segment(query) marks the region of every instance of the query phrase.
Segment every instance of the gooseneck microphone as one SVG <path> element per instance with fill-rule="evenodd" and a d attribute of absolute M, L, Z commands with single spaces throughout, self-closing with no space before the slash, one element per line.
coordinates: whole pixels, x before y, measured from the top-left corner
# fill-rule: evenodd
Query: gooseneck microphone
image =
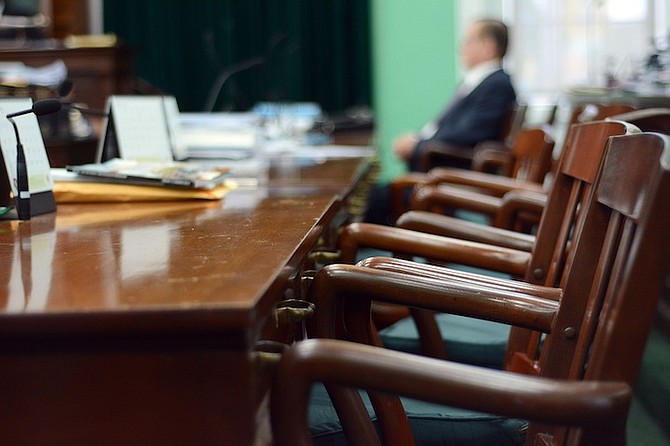
<path fill-rule="evenodd" d="M 35 102 L 30 109 L 23 110 L 8 114 L 6 117 L 9 119 L 26 114 L 33 113 L 38 116 L 49 114 L 59 111 L 61 109 L 62 105 L 61 101 L 57 99 L 43 99 Z"/>
<path fill-rule="evenodd" d="M 11 123 L 15 133 L 17 144 L 17 152 L 16 167 L 17 171 L 16 184 L 17 194 L 14 198 L 19 220 L 29 220 L 31 217 L 30 200 L 30 193 L 28 181 L 28 175 L 25 154 L 20 138 L 18 128 L 13 118 L 31 113 L 33 113 L 38 116 L 44 115 L 56 112 L 60 110 L 62 106 L 61 102 L 57 99 L 43 99 L 35 102 L 31 108 L 5 115 Z"/>

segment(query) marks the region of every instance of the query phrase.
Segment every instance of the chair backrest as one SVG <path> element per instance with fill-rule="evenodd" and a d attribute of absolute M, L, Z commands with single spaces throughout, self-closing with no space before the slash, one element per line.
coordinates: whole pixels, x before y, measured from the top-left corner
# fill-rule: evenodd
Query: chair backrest
<path fill-rule="evenodd" d="M 634 387 L 646 340 L 652 323 L 670 255 L 670 242 L 665 229 L 670 219 L 670 203 L 666 200 L 670 193 L 670 138 L 666 135 L 644 133 L 611 138 L 599 176 L 589 201 L 585 204 L 583 225 L 575 235 L 571 266 L 565 278 L 559 309 L 553 324 L 552 333 L 543 347 L 542 376 L 575 379 L 623 381 Z"/>
<path fill-rule="evenodd" d="M 628 122 L 634 125 L 644 132 L 655 132 L 670 135 L 670 108 L 657 107 L 653 108 L 642 109 L 610 117 L 608 120 L 618 120 Z M 670 269 L 666 276 L 664 288 L 658 308 L 658 312 L 659 326 L 668 333 L 670 333 Z"/>
<path fill-rule="evenodd" d="M 670 108 L 662 108 L 653 108 L 641 109 L 628 112 L 607 117 L 607 120 L 614 120 L 627 122 L 634 125 L 644 132 L 656 132 L 666 134 L 670 134 Z"/>
<path fill-rule="evenodd" d="M 570 248 L 575 246 L 571 242 L 575 232 L 583 222 L 583 215 L 580 211 L 588 197 L 603 157 L 609 136 L 622 135 L 637 131 L 634 127 L 622 122 L 595 121 L 572 126 L 566 140 L 566 144 L 560 159 L 540 222 L 533 250 L 525 277 L 527 282 L 548 286 L 560 286 L 571 261 Z M 511 329 L 505 364 L 508 369 L 531 374 L 539 373 L 540 334 L 516 327 Z"/>
<path fill-rule="evenodd" d="M 517 133 L 523 126 L 528 107 L 527 103 L 518 103 L 511 106 L 509 111 L 501 127 L 499 140 L 505 143 L 512 143 Z"/>
<path fill-rule="evenodd" d="M 519 129 L 509 146 L 497 141 L 487 141 L 478 145 L 473 156 L 472 169 L 474 171 L 505 176 L 528 182 L 543 183 L 545 175 L 551 170 L 554 140 L 546 130 L 536 127 L 535 128 Z M 440 176 L 445 168 L 439 168 L 430 172 L 429 175 L 437 172 Z"/>
<path fill-rule="evenodd" d="M 546 175 L 550 170 L 552 165 L 552 156 L 554 144 L 554 139 L 544 130 L 536 128 L 532 129 L 523 129 L 518 131 L 515 137 L 513 145 L 510 152 L 514 162 L 512 168 L 511 177 L 519 180 L 542 183 Z"/>
<path fill-rule="evenodd" d="M 592 104 L 590 103 L 577 106 L 573 109 L 569 122 L 570 126 L 574 124 L 602 120 L 612 116 L 636 110 L 636 107 L 630 104 L 622 103 L 600 104 Z"/>

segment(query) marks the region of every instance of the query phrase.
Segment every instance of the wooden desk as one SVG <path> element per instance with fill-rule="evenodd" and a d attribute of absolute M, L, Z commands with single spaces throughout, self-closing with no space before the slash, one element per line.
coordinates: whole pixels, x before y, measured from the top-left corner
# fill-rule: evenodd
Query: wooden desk
<path fill-rule="evenodd" d="M 365 161 L 352 158 L 305 167 L 301 173 L 302 191 L 296 182 L 285 181 L 257 189 L 232 191 L 222 202 L 60 205 L 56 214 L 39 216 L 27 222 L 0 221 L 0 245 L 2 288 L 0 292 L 0 431 L 4 444 L 185 445 L 254 445 L 258 419 L 262 419 L 267 383 L 253 351 L 263 332 L 274 323 L 272 316 L 275 303 L 283 299 L 287 289 L 296 289 L 303 262 L 364 170 Z"/>

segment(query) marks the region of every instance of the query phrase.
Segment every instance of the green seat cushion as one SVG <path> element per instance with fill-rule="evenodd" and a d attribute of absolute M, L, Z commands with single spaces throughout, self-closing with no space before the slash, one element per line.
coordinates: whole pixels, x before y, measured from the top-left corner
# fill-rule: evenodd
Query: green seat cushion
<path fill-rule="evenodd" d="M 658 329 L 654 329 L 650 333 L 646 346 L 635 390 L 636 396 L 654 418 L 659 421 L 666 431 L 666 435 L 670 436 L 670 427 L 668 421 L 670 417 L 670 339 Z"/>
<path fill-rule="evenodd" d="M 501 368 L 503 363 L 510 329 L 509 325 L 449 314 L 437 314 L 436 319 L 446 346 L 449 358 L 454 361 L 494 368 Z M 380 335 L 383 343 L 387 348 L 411 353 L 420 354 L 420 346 L 418 332 L 412 318 L 408 317 L 380 331 Z"/>
<path fill-rule="evenodd" d="M 455 446 L 463 445 L 474 446 L 482 445 L 493 446 L 522 445 L 524 440 L 525 421 L 469 411 L 410 399 L 402 399 L 403 403 L 418 446 L 444 445 Z M 314 442 L 318 446 L 342 446 L 347 444 L 339 421 L 325 389 L 322 385 L 315 385 L 312 391 L 309 414 L 310 426 Z M 375 421 L 372 407 L 364 392 L 362 392 L 369 413 Z"/>

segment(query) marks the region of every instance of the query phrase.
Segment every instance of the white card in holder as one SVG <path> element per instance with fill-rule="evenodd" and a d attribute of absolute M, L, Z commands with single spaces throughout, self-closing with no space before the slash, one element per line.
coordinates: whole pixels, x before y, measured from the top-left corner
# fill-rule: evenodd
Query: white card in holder
<path fill-rule="evenodd" d="M 30 196 L 30 216 L 55 211 L 56 206 L 53 194 L 53 178 L 50 171 L 50 166 L 44 142 L 36 115 L 31 113 L 12 118 L 17 126 L 26 161 L 26 166 Z M 14 129 L 10 121 L 6 118 L 7 114 L 32 109 L 33 102 L 31 98 L 1 98 L 0 103 L 0 145 L 4 167 L 0 173 L 0 205 L 9 205 L 12 201 L 12 197 L 17 197 L 18 193 L 17 182 L 17 142 Z"/>
<path fill-rule="evenodd" d="M 173 161 L 172 144 L 167 121 L 163 96 L 110 96 L 107 105 L 108 116 L 104 138 L 102 138 L 98 153 L 98 162 L 102 162 L 115 157 L 131 160 L 150 161 Z"/>

